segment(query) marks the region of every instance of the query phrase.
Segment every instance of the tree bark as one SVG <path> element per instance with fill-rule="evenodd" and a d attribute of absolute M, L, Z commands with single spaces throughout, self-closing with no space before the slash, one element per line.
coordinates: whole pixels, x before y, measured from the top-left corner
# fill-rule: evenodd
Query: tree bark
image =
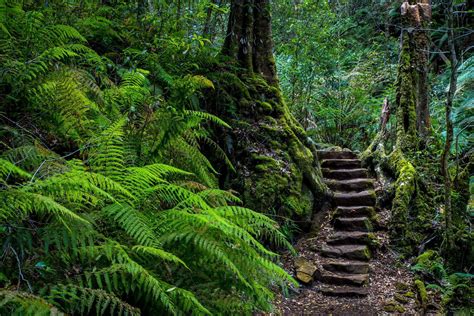
<path fill-rule="evenodd" d="M 413 0 L 402 3 L 401 12 L 403 18 L 404 26 L 401 37 L 401 47 L 397 97 L 398 115 L 398 123 L 403 129 L 397 129 L 397 133 L 401 141 L 408 140 L 410 145 L 413 146 L 420 140 L 424 142 L 429 134 L 431 129 L 429 110 L 428 76 L 429 64 L 429 47 L 430 43 L 429 34 L 426 29 L 430 22 L 431 18 L 431 6 L 429 0 Z"/>
<path fill-rule="evenodd" d="M 227 33 L 222 52 L 225 55 L 236 58 L 244 69 L 261 75 L 272 85 L 277 84 L 276 68 L 273 56 L 273 45 L 271 25 L 270 0 L 233 0 L 231 6 L 231 10 L 229 18 Z"/>
<path fill-rule="evenodd" d="M 240 192 L 245 206 L 257 210 L 274 212 L 278 215 L 297 220 L 301 227 L 310 226 L 313 212 L 321 210 L 320 205 L 329 200 L 329 192 L 322 180 L 316 149 L 301 126 L 293 116 L 285 103 L 278 83 L 273 55 L 273 46 L 271 26 L 270 0 L 232 0 L 226 36 L 222 50 L 222 54 L 239 64 L 242 68 L 236 69 L 235 65 L 226 63 L 223 67 L 230 66 L 227 71 L 219 70 L 208 75 L 217 87 L 208 99 L 216 103 L 209 105 L 215 114 L 227 121 L 232 128 L 225 137 L 220 137 L 224 150 L 230 154 L 230 158 L 236 171 L 220 171 L 222 187 Z"/>

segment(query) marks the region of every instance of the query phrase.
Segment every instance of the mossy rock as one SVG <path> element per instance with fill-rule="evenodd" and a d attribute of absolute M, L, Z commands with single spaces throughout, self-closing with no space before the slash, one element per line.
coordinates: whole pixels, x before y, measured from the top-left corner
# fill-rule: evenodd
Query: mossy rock
<path fill-rule="evenodd" d="M 410 289 L 410 285 L 407 284 L 402 282 L 397 282 L 396 284 L 395 282 L 395 287 L 397 291 L 401 292 L 408 291 Z"/>
<path fill-rule="evenodd" d="M 395 293 L 394 298 L 396 301 L 402 304 L 407 304 L 409 301 L 409 299 L 405 296 L 401 294 L 397 293 Z"/>
<path fill-rule="evenodd" d="M 428 296 L 424 282 L 420 280 L 415 280 L 415 283 L 414 283 L 417 290 L 419 301 L 422 307 L 425 308 L 426 308 L 428 301 Z"/>
<path fill-rule="evenodd" d="M 391 300 L 391 301 L 386 302 L 383 307 L 384 311 L 391 313 L 405 313 L 406 309 L 401 305 L 396 302 L 395 300 Z"/>

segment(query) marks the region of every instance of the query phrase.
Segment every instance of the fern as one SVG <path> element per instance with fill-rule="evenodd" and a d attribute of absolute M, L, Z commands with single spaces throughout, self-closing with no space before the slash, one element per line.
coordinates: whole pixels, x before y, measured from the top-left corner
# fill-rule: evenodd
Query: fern
<path fill-rule="evenodd" d="M 1 105 L 12 112 L 2 113 L 2 149 L 0 155 L 0 238 L 3 250 L 0 260 L 9 268 L 2 271 L 9 284 L 15 284 L 18 291 L 0 290 L 0 314 L 88 314 L 109 315 L 167 314 L 181 315 L 242 312 L 235 306 L 243 306 L 247 313 L 260 309 L 269 310 L 273 295 L 270 286 L 295 282 L 277 263 L 278 256 L 264 247 L 260 240 L 271 240 L 280 245 L 291 247 L 279 231 L 277 224 L 266 216 L 238 206 L 242 202 L 231 192 L 218 189 L 217 172 L 206 153 L 209 149 L 232 169 L 229 159 L 208 130 L 210 125 L 229 129 L 228 123 L 199 109 L 204 89 L 214 89 L 212 81 L 201 75 L 176 75 L 161 66 L 158 54 L 147 48 L 122 47 L 124 59 L 117 63 L 116 52 L 96 54 L 110 45 L 110 40 L 128 42 L 133 32 L 118 32 L 113 8 L 86 2 L 81 10 L 94 12 L 85 16 L 73 14 L 67 20 L 56 16 L 56 5 L 73 10 L 74 4 L 50 3 L 51 11 L 31 3 L 28 8 L 38 7 L 38 11 L 25 10 L 15 1 L 0 1 L 0 90 L 10 92 Z"/>
<path fill-rule="evenodd" d="M 45 315 L 43 316 L 56 315 L 65 315 L 61 312 L 59 310 L 42 298 L 28 293 L 22 292 L 4 290 L 0 290 L 0 312 L 10 315 L 16 315 L 21 316 L 25 315 L 38 316 Z"/>

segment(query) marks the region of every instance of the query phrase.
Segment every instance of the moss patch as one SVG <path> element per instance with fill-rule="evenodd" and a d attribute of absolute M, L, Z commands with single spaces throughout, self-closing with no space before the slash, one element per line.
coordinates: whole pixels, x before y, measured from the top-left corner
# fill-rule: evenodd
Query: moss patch
<path fill-rule="evenodd" d="M 415 286 L 417 290 L 419 300 L 423 308 L 426 308 L 428 300 L 428 297 L 425 285 L 424 285 L 423 281 L 419 280 L 415 280 Z"/>
<path fill-rule="evenodd" d="M 229 154 L 237 172 L 221 171 L 224 187 L 233 189 L 241 193 L 245 206 L 264 212 L 272 212 L 282 216 L 300 220 L 310 220 L 316 205 L 326 197 L 327 189 L 322 180 L 322 176 L 317 159 L 314 146 L 310 144 L 304 131 L 291 114 L 283 99 L 279 88 L 269 84 L 261 76 L 244 72 L 238 75 L 224 65 L 215 65 L 226 69 L 204 75 L 211 80 L 216 88 L 207 92 L 206 100 L 210 100 L 208 110 L 228 122 L 232 127 L 231 131 L 225 131 L 226 135 L 220 144 Z"/>

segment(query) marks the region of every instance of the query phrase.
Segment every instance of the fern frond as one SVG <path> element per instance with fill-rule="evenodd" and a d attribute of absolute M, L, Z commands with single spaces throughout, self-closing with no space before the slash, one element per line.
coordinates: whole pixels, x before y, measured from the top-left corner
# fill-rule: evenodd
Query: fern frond
<path fill-rule="evenodd" d="M 63 310 L 71 314 L 90 315 L 94 313 L 100 315 L 136 316 L 141 315 L 141 311 L 138 309 L 123 301 L 113 294 L 100 289 L 95 289 L 68 284 L 69 285 L 58 285 L 51 288 L 48 296 L 47 297 L 49 301 L 52 301 L 61 306 Z"/>
<path fill-rule="evenodd" d="M 212 122 L 217 125 L 222 127 L 231 128 L 227 123 L 218 117 L 209 113 L 200 111 L 186 110 L 184 110 L 184 113 L 190 116 L 198 117 L 201 119 L 206 120 Z"/>
<path fill-rule="evenodd" d="M 88 221 L 79 216 L 75 213 L 52 199 L 46 196 L 35 193 L 26 192 L 19 190 L 10 189 L 8 190 L 0 191 L 0 219 L 4 221 L 19 220 L 30 214 L 37 214 L 41 216 L 53 216 L 67 226 L 67 222 L 72 221 L 81 223 L 87 226 L 91 224 Z"/>
<path fill-rule="evenodd" d="M 16 175 L 20 177 L 25 179 L 27 178 L 31 178 L 30 174 L 9 161 L 0 158 L 0 183 L 6 183 L 6 179 L 11 175 Z"/>
<path fill-rule="evenodd" d="M 133 208 L 129 205 L 116 203 L 108 206 L 103 209 L 104 215 L 118 222 L 122 229 L 139 244 L 145 246 L 159 248 L 160 244 L 157 237 L 153 231 L 147 224 L 147 218 Z"/>
<path fill-rule="evenodd" d="M 175 263 L 180 264 L 189 269 L 185 262 L 183 261 L 178 257 L 173 254 L 158 248 L 146 246 L 137 245 L 132 247 L 132 250 L 141 255 L 149 256 L 163 260 L 170 261 Z"/>
<path fill-rule="evenodd" d="M 5 315 L 14 315 L 21 316 L 26 315 L 36 316 L 65 315 L 51 304 L 41 297 L 24 292 L 12 291 L 2 289 L 0 292 L 0 314 Z"/>

